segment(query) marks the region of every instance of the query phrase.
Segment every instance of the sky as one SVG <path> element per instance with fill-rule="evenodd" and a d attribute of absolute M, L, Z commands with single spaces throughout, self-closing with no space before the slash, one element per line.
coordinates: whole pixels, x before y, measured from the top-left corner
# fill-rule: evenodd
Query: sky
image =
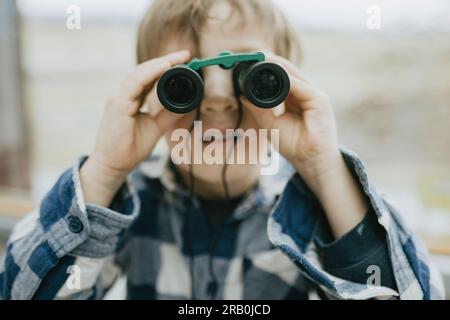
<path fill-rule="evenodd" d="M 300 26 L 313 29 L 354 30 L 365 28 L 368 17 L 367 8 L 371 6 L 376 6 L 380 7 L 381 27 L 394 30 L 408 31 L 439 30 L 450 31 L 450 0 L 313 0 L 273 0 L 286 14 L 294 23 Z M 82 18 L 97 19 L 138 19 L 152 0 L 39 0 L 17 0 L 20 10 L 25 17 L 32 18 L 65 18 L 67 7 L 73 4 L 80 6 Z"/>

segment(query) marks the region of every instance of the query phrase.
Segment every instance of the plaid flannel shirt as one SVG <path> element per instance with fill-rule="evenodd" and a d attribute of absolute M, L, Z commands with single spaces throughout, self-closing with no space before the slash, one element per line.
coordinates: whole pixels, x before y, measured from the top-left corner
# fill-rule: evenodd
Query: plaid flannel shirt
<path fill-rule="evenodd" d="M 0 269 L 0 299 L 101 299 L 119 278 L 126 279 L 127 298 L 180 299 L 193 298 L 210 299 L 211 267 L 219 284 L 214 297 L 226 299 L 274 299 L 311 298 L 314 291 L 318 291 L 320 297 L 344 299 L 392 298 L 409 299 L 442 299 L 444 295 L 440 276 L 429 260 L 426 250 L 420 241 L 406 226 L 396 209 L 383 198 L 370 183 L 363 162 L 352 152 L 342 148 L 344 159 L 370 201 L 373 213 L 386 232 L 387 245 L 397 290 L 381 286 L 357 283 L 331 275 L 322 264 L 314 237 L 318 230 L 326 230 L 323 209 L 308 187 L 289 165 L 283 165 L 283 171 L 277 176 L 263 178 L 238 206 L 227 221 L 213 256 L 209 256 L 209 242 L 204 238 L 206 225 L 200 211 L 198 201 L 177 183 L 162 159 L 156 163 L 146 162 L 130 175 L 109 208 L 85 202 L 80 185 L 79 169 L 86 157 L 80 158 L 75 165 L 64 173 L 42 201 L 39 210 L 27 216 L 14 227 Z M 192 208 L 187 215 L 188 202 L 192 200 Z M 79 282 L 73 278 L 78 269 Z"/>

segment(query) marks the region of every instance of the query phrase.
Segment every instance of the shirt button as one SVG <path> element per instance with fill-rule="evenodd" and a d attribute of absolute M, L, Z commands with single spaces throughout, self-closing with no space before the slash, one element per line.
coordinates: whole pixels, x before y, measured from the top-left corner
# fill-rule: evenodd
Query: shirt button
<path fill-rule="evenodd" d="M 74 216 L 69 216 L 68 221 L 69 219 L 69 230 L 74 233 L 80 233 L 83 229 L 83 225 L 81 221 L 78 217 Z"/>

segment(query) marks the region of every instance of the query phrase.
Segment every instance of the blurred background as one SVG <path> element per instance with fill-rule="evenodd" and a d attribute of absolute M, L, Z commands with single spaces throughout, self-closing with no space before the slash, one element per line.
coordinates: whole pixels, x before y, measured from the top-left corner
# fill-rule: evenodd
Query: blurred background
<path fill-rule="evenodd" d="M 356 151 L 366 163 L 371 180 L 403 213 L 410 226 L 421 234 L 445 278 L 448 293 L 450 289 L 450 0 L 339 0 L 275 0 L 298 30 L 304 53 L 303 68 L 331 98 L 337 114 L 341 143 Z M 70 166 L 79 155 L 92 151 L 96 131 L 106 98 L 116 89 L 135 63 L 136 26 L 151 0 L 40 0 L 1 0 L 0 5 L 0 255 L 10 231 L 15 222 L 27 212 L 37 207 L 41 198 L 64 169 Z M 67 28 L 67 19 L 72 15 L 71 4 L 80 9 L 80 29 Z"/>

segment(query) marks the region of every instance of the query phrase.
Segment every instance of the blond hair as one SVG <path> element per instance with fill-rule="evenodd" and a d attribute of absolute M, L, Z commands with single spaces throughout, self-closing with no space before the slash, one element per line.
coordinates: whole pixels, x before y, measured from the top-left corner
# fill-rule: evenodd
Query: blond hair
<path fill-rule="evenodd" d="M 213 4 L 217 3 L 217 0 L 154 0 L 152 4 L 141 21 L 138 32 L 137 53 L 137 62 L 140 63 L 158 56 L 158 44 L 169 35 L 174 34 L 187 37 L 198 47 L 199 35 L 209 16 L 209 11 Z M 268 39 L 272 41 L 274 53 L 284 57 L 296 63 L 300 62 L 301 56 L 299 40 L 294 29 L 281 11 L 268 0 L 221 0 L 231 5 L 232 13 L 238 13 L 239 26 L 243 26 L 251 22 L 263 23 Z"/>

